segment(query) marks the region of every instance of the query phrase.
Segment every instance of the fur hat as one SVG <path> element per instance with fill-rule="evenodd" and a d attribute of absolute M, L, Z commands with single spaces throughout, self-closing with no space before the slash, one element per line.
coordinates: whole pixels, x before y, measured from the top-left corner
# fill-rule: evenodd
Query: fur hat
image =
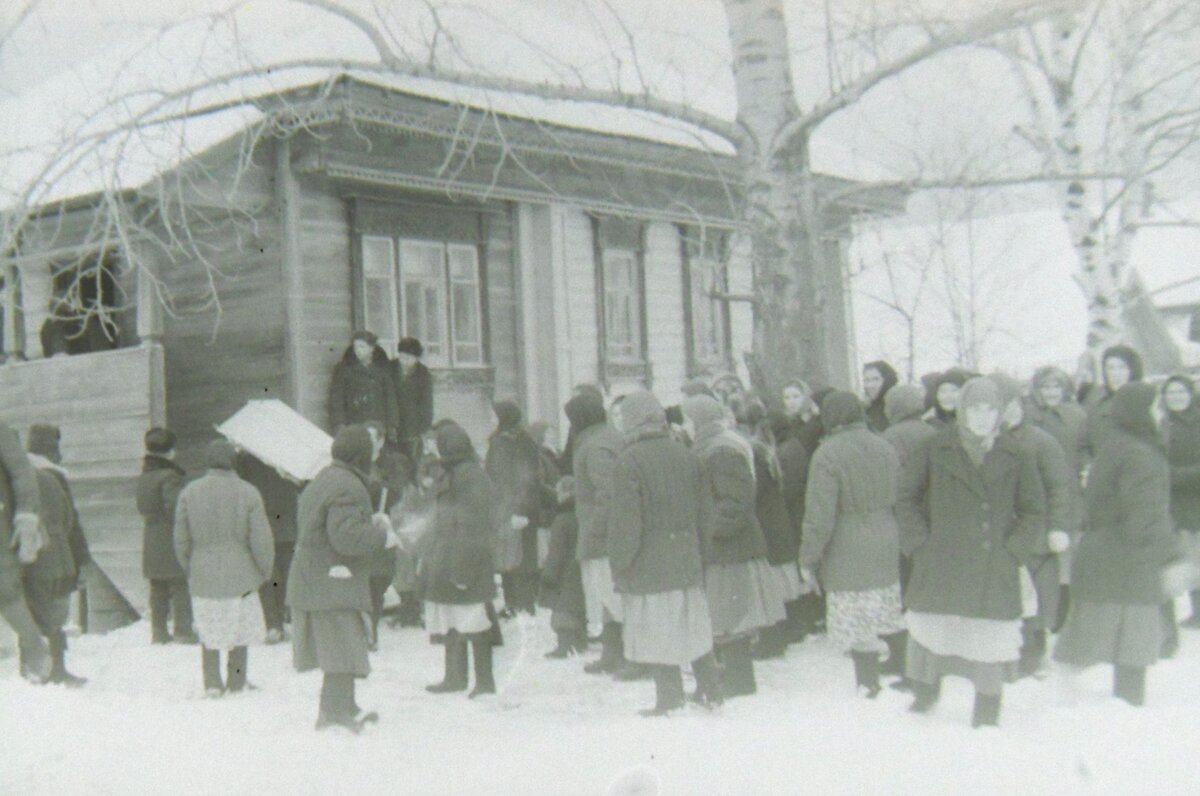
<path fill-rule="evenodd" d="M 417 358 L 421 358 L 424 352 L 422 343 L 417 338 L 411 337 L 404 337 L 397 343 L 397 354 L 408 354 Z"/>

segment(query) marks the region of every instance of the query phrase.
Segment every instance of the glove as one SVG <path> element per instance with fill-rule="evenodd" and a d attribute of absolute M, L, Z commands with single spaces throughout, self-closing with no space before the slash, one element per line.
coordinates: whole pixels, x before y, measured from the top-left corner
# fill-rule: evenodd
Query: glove
<path fill-rule="evenodd" d="M 329 569 L 328 576 L 333 579 L 343 580 L 352 578 L 353 576 L 349 568 L 344 565 L 335 565 Z"/>
<path fill-rule="evenodd" d="M 1051 552 L 1056 553 L 1062 553 L 1068 550 L 1070 546 L 1070 537 L 1068 533 L 1062 530 L 1051 530 L 1047 537 L 1047 545 Z"/>
<path fill-rule="evenodd" d="M 513 530 L 522 530 L 529 525 L 529 518 L 521 515 L 514 515 L 510 521 L 511 526 Z"/>
<path fill-rule="evenodd" d="M 21 513 L 14 518 L 13 540 L 12 545 L 16 550 L 19 561 L 23 564 L 31 564 L 37 559 L 38 554 L 44 543 L 37 517 L 31 514 Z"/>

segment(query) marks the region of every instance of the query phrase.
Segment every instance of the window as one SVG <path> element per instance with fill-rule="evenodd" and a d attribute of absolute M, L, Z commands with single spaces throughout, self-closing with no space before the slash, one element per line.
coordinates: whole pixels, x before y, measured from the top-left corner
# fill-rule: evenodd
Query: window
<path fill-rule="evenodd" d="M 484 364 L 483 328 L 478 247 L 470 244 L 362 235 L 362 302 L 364 327 L 377 335 L 388 352 L 393 353 L 400 336 L 411 336 L 422 340 L 426 361 L 435 366 L 468 366 Z"/>
<path fill-rule="evenodd" d="M 684 231 L 684 273 L 687 309 L 690 320 L 690 348 L 691 370 L 696 373 L 728 365 L 729 340 L 727 316 L 728 312 L 727 301 L 723 296 L 728 291 L 727 272 L 722 256 L 724 241 L 716 235 L 698 236 Z"/>
<path fill-rule="evenodd" d="M 641 297 L 636 252 L 610 249 L 603 253 L 604 302 L 607 359 L 616 362 L 634 362 L 641 359 Z"/>

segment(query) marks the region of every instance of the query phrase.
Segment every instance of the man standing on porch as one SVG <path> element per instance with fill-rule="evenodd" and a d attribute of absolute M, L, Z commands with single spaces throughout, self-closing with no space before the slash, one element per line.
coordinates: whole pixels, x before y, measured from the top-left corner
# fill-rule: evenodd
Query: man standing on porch
<path fill-rule="evenodd" d="M 399 440 L 401 449 L 411 460 L 414 475 L 423 450 L 422 436 L 431 428 L 433 419 L 433 389 L 430 371 L 421 361 L 424 351 L 421 341 L 413 337 L 404 337 L 398 342 L 396 383 L 399 420 Z"/>

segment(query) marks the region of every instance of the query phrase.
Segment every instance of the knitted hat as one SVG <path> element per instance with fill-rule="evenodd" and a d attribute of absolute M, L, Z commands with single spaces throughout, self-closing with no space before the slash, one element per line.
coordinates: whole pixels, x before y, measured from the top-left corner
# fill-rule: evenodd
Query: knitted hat
<path fill-rule="evenodd" d="M 897 385 L 887 392 L 884 400 L 885 414 L 889 422 L 894 424 L 907 419 L 921 416 L 926 409 L 925 402 L 925 392 L 920 387 L 913 385 Z"/>
<path fill-rule="evenodd" d="M 206 446 L 203 457 L 204 465 L 210 469 L 233 470 L 235 465 L 237 452 L 235 446 L 226 439 L 218 439 L 212 441 Z"/>
<path fill-rule="evenodd" d="M 353 424 L 344 427 L 337 432 L 331 447 L 331 454 L 333 459 L 348 465 L 365 473 L 370 469 L 373 456 L 373 444 L 371 436 L 366 426 L 361 424 Z"/>
<path fill-rule="evenodd" d="M 644 390 L 638 390 L 626 395 L 621 402 L 621 421 L 623 429 L 628 435 L 644 431 L 660 430 L 666 427 L 665 411 L 655 396 Z"/>
<path fill-rule="evenodd" d="M 958 412 L 959 418 L 963 417 L 969 407 L 977 405 L 986 405 L 999 411 L 1003 409 L 1005 403 L 1000 386 L 990 377 L 976 376 L 967 381 L 962 388 L 959 395 Z"/>
<path fill-rule="evenodd" d="M 160 427 L 155 427 L 148 430 L 144 436 L 144 444 L 146 451 L 153 454 L 162 455 L 171 452 L 176 447 L 176 435 L 168 429 Z"/>
<path fill-rule="evenodd" d="M 351 345 L 355 341 L 361 340 L 367 342 L 372 348 L 378 344 L 378 336 L 371 332 L 366 330 L 356 330 L 351 337 Z"/>
<path fill-rule="evenodd" d="M 865 410 L 856 395 L 846 391 L 835 391 L 826 396 L 821 405 L 820 417 L 824 430 L 828 434 L 844 426 L 865 421 Z"/>
<path fill-rule="evenodd" d="M 411 355 L 419 359 L 423 356 L 423 347 L 421 343 L 417 338 L 411 337 L 404 337 L 397 343 L 397 353 Z"/>
<path fill-rule="evenodd" d="M 695 395 L 685 399 L 681 404 L 682 413 L 692 421 L 698 431 L 712 425 L 719 424 L 725 416 L 725 411 L 721 404 L 714 398 L 707 395 Z"/>

